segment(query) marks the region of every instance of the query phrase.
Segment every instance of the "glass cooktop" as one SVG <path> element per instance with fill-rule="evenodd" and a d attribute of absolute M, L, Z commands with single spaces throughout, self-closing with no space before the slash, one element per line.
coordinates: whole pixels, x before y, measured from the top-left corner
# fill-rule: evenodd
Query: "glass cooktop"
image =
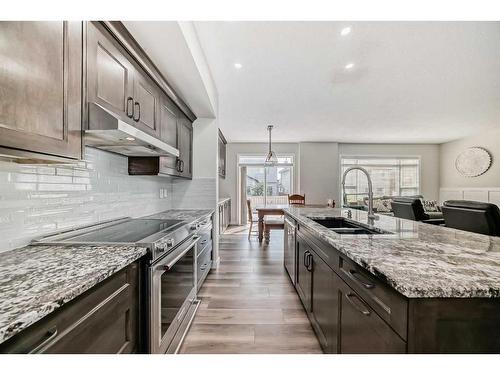
<path fill-rule="evenodd" d="M 87 233 L 73 235 L 62 239 L 62 242 L 81 243 L 133 243 L 138 242 L 156 233 L 165 231 L 170 231 L 176 228 L 184 222 L 180 220 L 146 219 L 131 219 L 131 220 L 99 228 Z"/>

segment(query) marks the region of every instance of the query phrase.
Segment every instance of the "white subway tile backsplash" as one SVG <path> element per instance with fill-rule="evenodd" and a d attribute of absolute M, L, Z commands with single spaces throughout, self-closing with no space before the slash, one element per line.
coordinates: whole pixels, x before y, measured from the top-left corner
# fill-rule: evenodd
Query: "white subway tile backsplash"
<path fill-rule="evenodd" d="M 74 165 L 45 166 L 41 165 L 24 165 L 0 160 L 0 252 L 26 245 L 34 238 L 55 230 L 126 216 L 136 217 L 151 214 L 171 208 L 173 186 L 172 179 L 161 177 L 137 176 L 129 176 L 126 157 L 86 147 L 85 160 Z M 167 198 L 160 198 L 159 193 L 160 189 L 167 189 Z M 206 187 L 197 191 L 210 190 Z M 186 180 L 186 187 L 191 184 Z M 177 207 L 183 206 L 178 201 Z"/>
<path fill-rule="evenodd" d="M 173 181 L 173 189 L 172 204 L 173 208 L 211 209 L 215 209 L 216 203 L 216 178 L 200 178 L 190 180 L 178 179 Z"/>

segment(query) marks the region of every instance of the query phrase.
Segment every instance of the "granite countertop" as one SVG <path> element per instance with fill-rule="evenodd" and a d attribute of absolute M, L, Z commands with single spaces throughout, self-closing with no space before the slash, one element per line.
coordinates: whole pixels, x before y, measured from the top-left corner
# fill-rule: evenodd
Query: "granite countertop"
<path fill-rule="evenodd" d="M 126 246 L 29 246 L 5 252 L 0 254 L 0 343 L 26 328 L 120 270 L 146 254 L 146 248 L 137 246 Z"/>
<path fill-rule="evenodd" d="M 381 215 L 379 219 L 374 222 L 374 226 L 393 233 L 385 235 L 341 235 L 311 220 L 342 216 L 347 217 L 347 210 L 324 208 L 309 208 L 291 207 L 284 210 L 303 225 L 310 228 L 322 239 L 330 244 L 359 265 L 386 282 L 400 293 L 409 298 L 500 298 L 500 238 L 483 235 Z M 352 209 L 352 220 L 368 225 L 367 212 Z"/>
<path fill-rule="evenodd" d="M 131 245 L 52 246 L 38 245 L 11 250 L 0 254 L 0 344 L 15 335 L 60 307 L 146 254 L 148 250 L 144 247 Z M 189 223 L 212 214 L 215 210 L 207 209 L 174 209 L 148 216 L 150 218 L 183 220 Z"/>
<path fill-rule="evenodd" d="M 202 218 L 209 215 L 213 214 L 214 210 L 212 209 L 171 209 L 162 212 L 144 217 L 144 218 L 159 219 L 184 220 L 188 223 L 193 222 Z"/>

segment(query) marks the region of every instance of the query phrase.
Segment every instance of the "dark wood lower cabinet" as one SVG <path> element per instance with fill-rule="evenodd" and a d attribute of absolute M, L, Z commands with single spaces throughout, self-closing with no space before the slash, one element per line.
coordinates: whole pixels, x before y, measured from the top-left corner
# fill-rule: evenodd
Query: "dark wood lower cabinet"
<path fill-rule="evenodd" d="M 309 313 L 311 306 L 310 300 L 311 302 L 312 284 L 312 276 L 308 269 L 307 265 L 308 259 L 308 255 L 311 251 L 311 248 L 305 239 L 301 236 L 297 236 L 296 239 L 297 242 L 296 249 L 298 255 L 297 260 L 297 269 L 296 290 L 307 313 Z"/>
<path fill-rule="evenodd" d="M 346 284 L 338 277 L 336 279 L 340 304 L 339 308 L 340 314 L 340 346 L 339 344 L 340 353 L 353 354 L 388 353 L 406 353 L 406 342 L 398 336 L 388 324 L 384 322 L 366 302 Z"/>
<path fill-rule="evenodd" d="M 337 353 L 338 319 L 338 294 L 333 292 L 336 287 L 336 275 L 321 258 L 314 251 L 312 247 L 301 235 L 297 236 L 298 268 L 296 289 L 307 313 L 323 350 L 327 353 Z"/>
<path fill-rule="evenodd" d="M 317 245 L 309 241 L 302 233 L 297 234 L 298 268 L 298 274 L 296 288 L 320 344 L 325 353 L 406 353 L 406 343 L 369 305 L 334 271 L 330 267 L 315 250 Z"/>
<path fill-rule="evenodd" d="M 337 353 L 338 349 L 338 338 L 339 294 L 335 292 L 339 280 L 337 276 L 319 256 L 313 252 L 311 258 L 312 289 L 311 298 L 311 311 L 310 309 L 311 322 L 316 332 L 318 338 L 323 349 L 326 353 Z"/>
<path fill-rule="evenodd" d="M 299 224 L 295 236 L 297 267 L 297 275 L 295 287 L 324 353 L 383 353 L 388 354 L 413 353 L 500 353 L 500 335 L 496 334 L 500 325 L 500 298 L 408 298 L 398 292 L 381 279 L 370 273 L 352 261 L 329 244 L 325 243 Z M 289 241 L 285 231 L 285 242 Z"/>
<path fill-rule="evenodd" d="M 139 352 L 141 345 L 139 309 L 140 305 L 140 262 L 137 261 L 89 290 L 82 295 L 58 309 L 40 321 L 0 345 L 0 353 L 74 353 L 89 354 L 95 353 L 110 354 Z"/>

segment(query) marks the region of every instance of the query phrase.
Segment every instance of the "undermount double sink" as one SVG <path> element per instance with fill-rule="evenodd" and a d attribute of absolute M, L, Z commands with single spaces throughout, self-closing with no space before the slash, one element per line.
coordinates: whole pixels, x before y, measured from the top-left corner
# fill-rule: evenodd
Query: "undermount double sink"
<path fill-rule="evenodd" d="M 343 217 L 332 217 L 334 218 L 320 219 L 316 219 L 310 218 L 315 222 L 339 234 L 346 235 L 382 235 L 393 234 L 392 232 L 386 231 L 379 228 L 367 226 L 348 219 Z"/>

